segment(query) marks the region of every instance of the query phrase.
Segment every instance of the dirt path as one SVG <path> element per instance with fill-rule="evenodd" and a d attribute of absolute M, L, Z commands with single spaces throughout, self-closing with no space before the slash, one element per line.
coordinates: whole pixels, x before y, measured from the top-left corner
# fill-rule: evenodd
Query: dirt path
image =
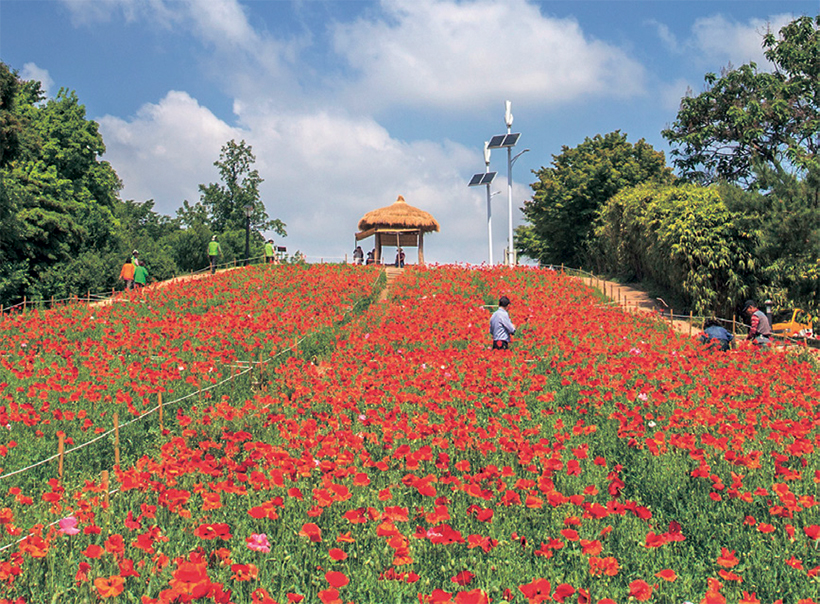
<path fill-rule="evenodd" d="M 671 322 L 672 327 L 681 334 L 695 336 L 701 329 L 696 319 L 692 324 L 687 320 L 674 316 L 674 309 L 670 309 L 658 299 L 650 297 L 646 292 L 618 283 L 591 277 L 580 278 L 585 284 L 604 293 L 609 298 L 623 307 L 627 312 L 640 313 L 664 317 L 666 322 L 670 322 L 670 312 L 673 316 Z"/>
<path fill-rule="evenodd" d="M 385 266 L 385 271 L 387 279 L 387 283 L 385 288 L 381 292 L 378 299 L 378 303 L 383 303 L 387 300 L 392 283 L 403 273 L 404 269 L 391 266 Z"/>

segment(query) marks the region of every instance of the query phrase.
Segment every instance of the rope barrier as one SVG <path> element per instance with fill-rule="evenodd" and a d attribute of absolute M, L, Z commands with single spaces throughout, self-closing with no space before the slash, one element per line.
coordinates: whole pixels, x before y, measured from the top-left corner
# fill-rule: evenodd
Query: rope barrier
<path fill-rule="evenodd" d="M 252 371 L 254 366 L 264 365 L 297 347 L 306 339 L 314 335 L 315 331 L 296 340 L 294 346 L 285 348 L 269 358 L 262 361 L 236 361 L 240 363 L 244 363 L 249 366 L 239 372 L 209 386 L 201 391 L 207 392 L 248 373 Z M 0 480 L 25 472 L 53 461 L 58 458 L 60 454 L 56 454 L 34 463 L 29 466 L 0 475 Z M 116 429 L 111 429 L 84 443 L 63 452 L 64 456 L 87 447 L 96 442 L 114 433 Z M 161 406 L 157 405 L 151 409 L 144 412 L 119 426 L 120 429 L 143 419 L 159 410 Z M 173 405 L 199 394 L 200 389 L 174 400 L 164 403 L 162 407 Z M 359 298 L 349 309 L 344 312 L 343 317 L 354 311 L 360 303 L 369 298 Z M 378 276 L 371 285 L 371 291 L 377 280 Z"/>

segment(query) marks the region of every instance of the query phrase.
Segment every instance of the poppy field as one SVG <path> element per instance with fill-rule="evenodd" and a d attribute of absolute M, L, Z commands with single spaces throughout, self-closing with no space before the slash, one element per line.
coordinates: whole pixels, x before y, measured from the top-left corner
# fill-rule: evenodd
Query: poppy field
<path fill-rule="evenodd" d="M 5 317 L 0 327 L 0 602 L 291 603 L 403 602 L 477 604 L 487 602 L 813 604 L 820 602 L 820 399 L 816 363 L 809 356 L 741 347 L 727 354 L 711 351 L 648 317 L 625 313 L 576 280 L 555 271 L 442 267 L 404 270 L 384 303 L 374 303 L 385 277 L 375 268 L 323 265 L 246 268 L 146 292 L 103 307 L 79 305 Z M 510 351 L 489 350 L 488 318 L 501 294 L 511 298 L 511 316 L 519 328 Z"/>

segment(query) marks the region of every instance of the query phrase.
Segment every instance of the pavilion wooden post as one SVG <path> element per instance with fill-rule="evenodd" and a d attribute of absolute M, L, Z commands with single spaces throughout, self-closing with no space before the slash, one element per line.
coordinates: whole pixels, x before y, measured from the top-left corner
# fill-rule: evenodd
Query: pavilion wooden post
<path fill-rule="evenodd" d="M 424 257 L 423 240 L 423 231 L 420 230 L 418 236 L 418 260 L 420 265 L 425 265 Z"/>
<path fill-rule="evenodd" d="M 381 234 L 377 232 L 375 234 L 375 255 L 374 259 L 376 264 L 379 264 L 381 259 L 382 254 L 382 250 L 381 248 L 382 244 L 381 239 Z"/>

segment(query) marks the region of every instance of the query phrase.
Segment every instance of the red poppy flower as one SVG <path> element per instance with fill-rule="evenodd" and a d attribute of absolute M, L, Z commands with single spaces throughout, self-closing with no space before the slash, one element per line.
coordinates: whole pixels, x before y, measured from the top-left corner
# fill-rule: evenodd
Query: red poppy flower
<path fill-rule="evenodd" d="M 320 600 L 324 604 L 342 604 L 343 601 L 339 597 L 339 593 L 337 589 L 331 588 L 331 589 L 319 591 L 318 595 Z"/>
<path fill-rule="evenodd" d="M 475 576 L 471 571 L 464 570 L 451 577 L 451 581 L 460 585 L 465 586 L 470 584 Z"/>
<path fill-rule="evenodd" d="M 634 580 L 629 585 L 629 595 L 639 601 L 647 601 L 652 595 L 653 588 L 645 580 Z"/>
<path fill-rule="evenodd" d="M 89 558 L 93 559 L 97 559 L 104 553 L 104 549 L 98 545 L 94 544 L 90 544 L 82 553 L 84 555 Z"/>
<path fill-rule="evenodd" d="M 549 581 L 542 578 L 538 578 L 527 584 L 521 585 L 518 588 L 521 593 L 527 598 L 529 604 L 539 604 L 539 603 L 550 599 L 551 585 Z"/>
<path fill-rule="evenodd" d="M 669 582 L 673 582 L 677 580 L 677 576 L 674 570 L 669 569 L 665 569 L 655 574 L 655 576 Z"/>
<path fill-rule="evenodd" d="M 731 568 L 739 564 L 739 560 L 735 555 L 735 550 L 730 551 L 726 548 L 721 548 L 722 550 L 721 556 L 717 559 L 716 563 L 721 566 L 725 568 Z"/>
<path fill-rule="evenodd" d="M 107 578 L 98 578 L 94 580 L 94 585 L 100 597 L 104 599 L 115 597 L 119 595 L 123 592 L 124 588 L 125 579 L 118 575 L 114 575 Z"/>
<path fill-rule="evenodd" d="M 305 523 L 302 528 L 298 534 L 301 536 L 306 537 L 312 542 L 321 542 L 322 540 L 321 529 L 314 523 Z"/>
<path fill-rule="evenodd" d="M 332 587 L 337 588 L 342 587 L 348 584 L 349 580 L 347 576 L 343 573 L 338 571 L 330 571 L 325 574 L 325 578 Z"/>
<path fill-rule="evenodd" d="M 565 599 L 575 593 L 575 589 L 571 585 L 564 583 L 557 586 L 553 594 L 553 598 L 559 603 L 563 603 Z"/>

